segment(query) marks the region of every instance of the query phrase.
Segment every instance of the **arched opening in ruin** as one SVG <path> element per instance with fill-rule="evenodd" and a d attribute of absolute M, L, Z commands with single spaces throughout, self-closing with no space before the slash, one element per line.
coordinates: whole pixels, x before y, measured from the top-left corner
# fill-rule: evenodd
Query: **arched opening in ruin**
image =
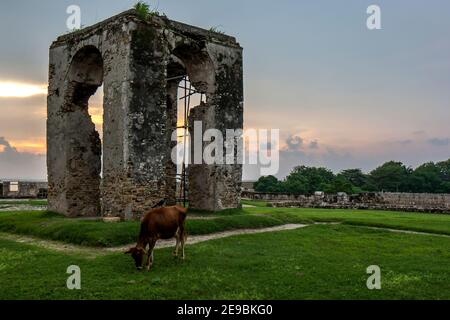
<path fill-rule="evenodd" d="M 104 90 L 103 83 L 96 91 L 88 100 L 88 112 L 94 125 L 95 125 L 95 129 L 99 135 L 100 142 L 101 146 L 101 166 L 100 177 L 103 178 L 103 158 L 104 154 L 103 149 L 103 138 L 104 108 L 103 104 L 104 98 Z"/>
<path fill-rule="evenodd" d="M 168 186 L 174 190 L 169 190 L 168 194 L 175 194 L 174 198 L 176 202 L 186 205 L 189 198 L 189 185 L 190 165 L 192 156 L 190 126 L 189 121 L 192 110 L 196 108 L 205 108 L 208 102 L 210 95 L 214 90 L 215 74 L 211 59 L 205 51 L 198 48 L 185 45 L 176 48 L 172 53 L 171 58 L 167 71 L 167 98 L 169 138 L 171 142 L 171 151 L 177 144 L 183 147 L 178 149 L 177 160 L 177 164 L 170 162 L 167 168 Z M 173 141 L 174 132 L 176 132 L 177 141 Z"/>
<path fill-rule="evenodd" d="M 73 58 L 67 76 L 67 88 L 63 110 L 66 117 L 66 134 L 69 142 L 66 147 L 67 165 L 66 179 L 67 185 L 66 195 L 69 214 L 73 216 L 95 216 L 100 214 L 100 192 L 102 159 L 102 146 L 99 132 L 99 128 L 102 124 L 102 90 L 98 90 L 103 84 L 103 59 L 99 50 L 93 46 L 86 46 L 78 51 Z M 94 102 L 93 109 L 89 106 Z M 78 206 L 83 203 L 83 207 Z"/>

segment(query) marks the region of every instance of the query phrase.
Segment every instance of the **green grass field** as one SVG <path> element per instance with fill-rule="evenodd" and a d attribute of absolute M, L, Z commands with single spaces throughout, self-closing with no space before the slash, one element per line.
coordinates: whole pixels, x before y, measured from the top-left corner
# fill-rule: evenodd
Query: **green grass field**
<path fill-rule="evenodd" d="M 397 234 L 382 231 L 362 229 L 350 226 L 328 225 L 275 233 L 244 235 L 207 242 L 187 247 L 187 260 L 183 262 L 172 258 L 170 249 L 157 250 L 155 254 L 155 264 L 152 272 L 137 272 L 128 256 L 121 254 L 112 254 L 91 259 L 81 256 L 58 253 L 23 244 L 0 240 L 0 298 L 5 299 L 450 299 L 450 250 L 450 239 L 428 236 Z M 367 289 L 366 284 L 367 277 L 366 268 L 374 264 L 380 266 L 382 271 L 382 289 L 373 291 Z M 66 268 L 73 263 L 81 268 L 81 290 L 70 291 L 66 287 Z"/>
<path fill-rule="evenodd" d="M 257 207 L 220 212 L 215 220 L 190 220 L 187 227 L 190 235 L 207 234 L 225 230 L 268 227 L 289 223 L 340 222 L 336 225 L 312 225 L 301 229 L 269 233 L 241 235 L 191 245 L 186 248 L 187 260 L 181 261 L 171 257 L 172 248 L 156 250 L 154 269 L 150 272 L 137 272 L 130 257 L 121 253 L 111 253 L 94 256 L 49 250 L 38 246 L 0 238 L 0 299 L 450 299 L 450 237 L 397 233 L 365 227 L 369 226 L 450 235 L 450 215 L 444 215 L 370 211 L 269 208 L 263 203 L 249 203 Z M 139 222 L 107 223 L 99 221 L 71 220 L 49 212 L 2 212 L 0 216 L 0 231 L 90 246 L 113 246 L 135 242 L 139 226 Z M 81 269 L 82 289 L 73 291 L 66 289 L 66 270 L 69 265 L 78 265 Z M 371 265 L 381 266 L 382 290 L 368 290 L 366 286 L 367 275 L 366 268 Z"/>
<path fill-rule="evenodd" d="M 0 205 L 20 205 L 39 206 L 46 206 L 47 204 L 47 200 L 0 200 Z"/>
<path fill-rule="evenodd" d="M 260 228 L 276 226 L 291 223 L 298 223 L 311 224 L 315 222 L 337 222 L 350 225 L 380 227 L 450 235 L 450 215 L 408 213 L 381 211 L 333 210 L 255 207 L 242 209 L 228 210 L 217 214 L 217 218 L 213 220 L 189 220 L 186 225 L 190 235 L 200 235 L 229 230 L 249 228 Z M 57 214 L 46 212 L 0 212 L 0 232 L 4 232 L 36 236 L 40 238 L 90 246 L 101 246 L 106 247 L 129 244 L 136 240 L 140 222 L 135 221 L 118 223 L 107 223 L 100 221 L 90 221 L 69 219 Z M 208 215 L 204 213 L 193 212 L 197 215 Z"/>

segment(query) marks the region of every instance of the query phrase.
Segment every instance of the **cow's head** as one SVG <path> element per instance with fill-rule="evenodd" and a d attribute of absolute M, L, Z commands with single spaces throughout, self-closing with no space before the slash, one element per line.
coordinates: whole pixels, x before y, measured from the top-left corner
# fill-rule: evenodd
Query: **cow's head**
<path fill-rule="evenodd" d="M 125 254 L 131 254 L 131 255 L 135 262 L 136 267 L 138 270 L 142 270 L 143 266 L 142 267 L 143 262 L 143 258 L 147 253 L 145 250 L 145 249 L 138 247 L 134 247 L 125 252 Z"/>

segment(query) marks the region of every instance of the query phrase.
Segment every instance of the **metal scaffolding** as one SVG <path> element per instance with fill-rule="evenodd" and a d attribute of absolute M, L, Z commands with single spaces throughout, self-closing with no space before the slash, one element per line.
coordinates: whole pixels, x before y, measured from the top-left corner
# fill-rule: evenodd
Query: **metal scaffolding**
<path fill-rule="evenodd" d="M 191 97 L 198 94 L 200 95 L 200 101 L 204 100 L 203 99 L 203 93 L 198 92 L 192 85 L 192 84 L 187 76 L 181 76 L 168 79 L 169 80 L 181 79 L 178 88 L 184 91 L 184 95 L 178 99 L 183 102 L 183 116 L 182 114 L 183 121 L 183 125 L 179 127 L 177 123 L 177 129 L 183 129 L 183 135 L 177 135 L 177 137 L 183 139 L 183 155 L 181 173 L 177 172 L 176 177 L 176 181 L 180 183 L 179 197 L 177 197 L 177 202 L 182 202 L 185 208 L 188 202 L 188 187 L 187 183 L 188 175 L 187 144 L 189 133 L 189 116 L 191 108 Z M 176 110 L 178 111 L 178 105 Z"/>

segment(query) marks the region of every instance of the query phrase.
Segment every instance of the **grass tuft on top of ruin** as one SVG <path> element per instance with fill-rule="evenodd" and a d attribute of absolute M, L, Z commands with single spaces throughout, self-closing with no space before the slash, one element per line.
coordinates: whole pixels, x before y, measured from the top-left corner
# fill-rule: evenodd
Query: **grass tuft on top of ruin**
<path fill-rule="evenodd" d="M 148 20 L 152 17 L 159 16 L 161 16 L 160 12 L 155 9 L 152 9 L 149 4 L 143 1 L 138 1 L 133 7 L 136 11 L 139 18 L 143 20 Z"/>
<path fill-rule="evenodd" d="M 220 26 L 214 26 L 210 28 L 209 31 L 210 33 L 214 33 L 222 35 L 226 35 L 225 32 L 220 29 Z"/>

